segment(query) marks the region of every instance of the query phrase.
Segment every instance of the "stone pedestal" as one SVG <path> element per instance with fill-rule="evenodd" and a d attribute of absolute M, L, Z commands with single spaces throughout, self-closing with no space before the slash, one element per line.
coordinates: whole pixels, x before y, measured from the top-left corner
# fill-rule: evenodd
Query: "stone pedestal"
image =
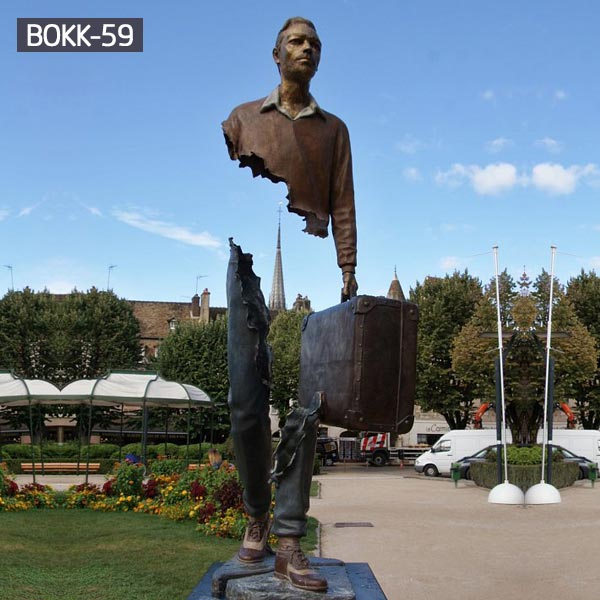
<path fill-rule="evenodd" d="M 326 593 L 319 593 L 300 590 L 292 586 L 286 581 L 276 578 L 273 573 L 274 557 L 270 557 L 258 565 L 245 565 L 235 558 L 225 563 L 214 563 L 187 600 L 213 600 L 220 598 L 227 600 L 387 600 L 367 563 L 345 563 L 336 559 L 310 558 L 311 566 L 316 568 L 327 578 L 329 587 Z"/>

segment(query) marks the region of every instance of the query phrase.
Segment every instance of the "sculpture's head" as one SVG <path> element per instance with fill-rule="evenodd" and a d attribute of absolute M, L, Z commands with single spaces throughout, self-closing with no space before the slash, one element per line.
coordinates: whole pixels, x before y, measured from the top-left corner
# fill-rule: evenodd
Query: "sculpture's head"
<path fill-rule="evenodd" d="M 292 17 L 285 22 L 278 34 L 275 46 L 273 50 L 273 57 L 283 79 L 305 81 L 311 79 L 317 71 L 321 53 L 321 43 L 314 25 L 310 20 L 300 17 Z"/>

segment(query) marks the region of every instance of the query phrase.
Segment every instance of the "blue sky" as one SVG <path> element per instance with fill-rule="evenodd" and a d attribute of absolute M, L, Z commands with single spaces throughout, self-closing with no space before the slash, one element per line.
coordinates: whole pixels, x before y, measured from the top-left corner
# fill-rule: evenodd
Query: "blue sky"
<path fill-rule="evenodd" d="M 212 305 L 224 305 L 229 236 L 255 256 L 255 271 L 262 277 L 265 296 L 271 288 L 279 202 L 285 201 L 285 185 L 256 179 L 229 160 L 219 125 L 237 104 L 267 95 L 279 80 L 270 53 L 277 32 L 286 17 L 300 14 L 314 20 L 323 44 L 322 63 L 310 89 L 322 107 L 340 116 L 349 127 L 353 152 L 359 247 L 357 275 L 361 293 L 386 294 L 395 266 L 405 291 L 426 277 L 466 268 L 487 282 L 493 275 L 492 245 L 499 245 L 500 265 L 517 278 L 525 265 L 532 278 L 550 264 L 550 244 L 557 245 L 556 273 L 563 282 L 582 269 L 600 268 L 600 82 L 598 78 L 600 3 L 589 1 L 401 1 L 205 2 L 197 0 L 159 1 L 2 0 L 0 16 L 0 264 L 13 266 L 14 286 L 61 292 L 107 286 L 108 265 L 118 265 L 111 271 L 111 286 L 118 295 L 129 299 L 182 301 L 208 286 Z M 143 54 L 16 53 L 17 17 L 143 17 L 145 33 Z M 338 302 L 341 283 L 331 236 L 324 241 L 302 233 L 302 219 L 285 211 L 282 215 L 283 265 L 288 305 L 299 291 L 319 310 Z M 11 270 L 0 268 L 0 292 L 11 287 Z"/>

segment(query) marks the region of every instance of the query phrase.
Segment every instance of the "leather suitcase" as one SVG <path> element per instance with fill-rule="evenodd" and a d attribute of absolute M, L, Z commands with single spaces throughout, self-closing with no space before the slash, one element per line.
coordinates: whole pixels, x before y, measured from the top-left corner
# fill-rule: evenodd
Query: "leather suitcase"
<path fill-rule="evenodd" d="M 315 393 L 322 392 L 321 423 L 353 430 L 405 433 L 412 429 L 413 419 L 416 370 L 416 350 L 418 307 L 413 303 L 362 295 L 323 311 L 308 315 L 303 322 L 302 331 L 299 398 L 302 405 L 307 407 Z"/>

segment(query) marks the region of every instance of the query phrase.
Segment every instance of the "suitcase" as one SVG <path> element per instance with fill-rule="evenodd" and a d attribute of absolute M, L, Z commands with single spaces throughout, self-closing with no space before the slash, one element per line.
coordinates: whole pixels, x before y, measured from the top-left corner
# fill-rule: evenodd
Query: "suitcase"
<path fill-rule="evenodd" d="M 321 393 L 321 423 L 351 430 L 370 430 L 384 432 L 406 433 L 412 428 L 413 419 L 416 372 L 416 348 L 418 307 L 413 303 L 363 295 L 323 311 L 307 315 L 302 326 L 299 398 L 301 405 L 308 406 L 315 393 Z"/>

